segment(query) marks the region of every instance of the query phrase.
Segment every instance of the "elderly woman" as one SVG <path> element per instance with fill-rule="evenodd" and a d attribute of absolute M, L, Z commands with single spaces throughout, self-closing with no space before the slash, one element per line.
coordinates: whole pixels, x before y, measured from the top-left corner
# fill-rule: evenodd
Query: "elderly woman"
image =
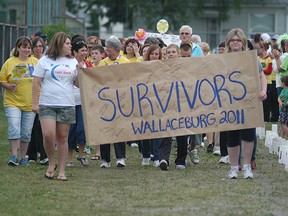
<path fill-rule="evenodd" d="M 107 57 L 101 61 L 100 60 L 99 67 L 103 66 L 107 66 L 115 64 L 120 64 L 127 63 L 131 62 L 126 58 L 120 54 L 121 47 L 122 45 L 120 41 L 117 37 L 113 36 L 111 36 L 106 42 L 106 51 Z M 126 155 L 126 151 L 125 142 L 121 142 L 119 143 L 115 143 L 114 146 L 115 153 L 117 161 L 116 164 L 117 167 L 125 167 L 126 165 L 125 161 Z M 109 168 L 111 159 L 110 156 L 110 144 L 105 144 L 100 146 L 100 147 L 102 162 L 100 166 L 102 168 Z"/>

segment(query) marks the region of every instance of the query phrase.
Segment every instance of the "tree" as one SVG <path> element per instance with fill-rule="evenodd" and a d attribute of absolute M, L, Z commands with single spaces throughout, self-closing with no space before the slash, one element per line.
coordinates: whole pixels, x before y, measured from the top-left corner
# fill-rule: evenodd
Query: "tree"
<path fill-rule="evenodd" d="M 63 21 L 64 20 L 59 20 L 61 21 L 57 24 L 53 24 L 45 25 L 42 30 L 46 33 L 48 38 L 51 40 L 51 39 L 54 35 L 55 33 L 59 32 L 63 31 L 61 32 L 65 32 L 69 34 L 70 34 L 69 30 L 65 25 Z"/>
<path fill-rule="evenodd" d="M 93 20 L 100 18 L 107 17 L 108 21 L 103 25 L 108 28 L 111 24 L 122 23 L 126 25 L 127 29 L 133 29 L 133 21 L 136 17 L 135 16 L 143 18 L 146 24 L 149 29 L 154 29 L 156 24 L 159 19 L 163 18 L 167 20 L 172 31 L 178 29 L 183 24 L 188 22 L 192 16 L 201 16 L 206 9 L 216 10 L 219 15 L 219 21 L 224 22 L 229 20 L 229 13 L 232 9 L 236 13 L 240 13 L 243 4 L 250 1 L 244 0 L 203 0 L 150 0 L 143 1 L 135 0 L 78 0 L 76 3 L 72 0 L 67 0 L 67 6 L 70 11 L 75 12 L 78 7 L 84 9 L 87 15 L 93 16 L 92 25 L 99 30 L 99 23 L 93 23 Z M 265 0 L 258 0 L 264 5 Z"/>

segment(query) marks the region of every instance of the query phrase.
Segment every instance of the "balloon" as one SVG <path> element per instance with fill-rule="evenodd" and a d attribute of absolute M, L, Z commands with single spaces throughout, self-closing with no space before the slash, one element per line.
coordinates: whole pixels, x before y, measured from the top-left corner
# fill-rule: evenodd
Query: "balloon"
<path fill-rule="evenodd" d="M 135 38 L 139 41 L 141 41 L 145 39 L 146 37 L 146 33 L 144 29 L 138 29 L 138 31 L 135 31 Z"/>
<path fill-rule="evenodd" d="M 166 33 L 169 28 L 169 26 L 168 22 L 164 19 L 160 19 L 157 23 L 157 31 L 162 34 Z"/>

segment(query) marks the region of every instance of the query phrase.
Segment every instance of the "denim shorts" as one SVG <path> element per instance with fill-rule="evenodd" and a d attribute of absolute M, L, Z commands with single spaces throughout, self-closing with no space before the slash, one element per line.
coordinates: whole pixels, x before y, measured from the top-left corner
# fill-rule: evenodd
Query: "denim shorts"
<path fill-rule="evenodd" d="M 39 106 L 39 119 L 43 119 L 48 118 L 56 120 L 56 122 L 58 122 L 66 124 L 74 124 L 76 120 L 75 113 L 75 109 L 74 105 L 72 108 L 71 106 L 67 107 L 57 107 Z"/>
<path fill-rule="evenodd" d="M 8 138 L 9 140 L 20 139 L 20 141 L 24 142 L 29 143 L 31 139 L 32 128 L 34 123 L 35 113 L 31 111 L 32 112 L 23 111 L 18 108 L 14 107 L 5 107 L 5 111 L 8 122 Z"/>

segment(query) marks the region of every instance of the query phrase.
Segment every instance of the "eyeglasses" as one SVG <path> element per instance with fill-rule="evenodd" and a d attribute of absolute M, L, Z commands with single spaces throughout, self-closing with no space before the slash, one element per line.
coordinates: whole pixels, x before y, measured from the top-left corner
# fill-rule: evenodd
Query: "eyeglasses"
<path fill-rule="evenodd" d="M 190 35 L 190 33 L 186 32 L 182 32 L 179 34 L 184 35 Z"/>
<path fill-rule="evenodd" d="M 43 48 L 43 46 L 41 45 L 37 46 L 32 47 L 34 48 Z"/>
<path fill-rule="evenodd" d="M 243 41 L 239 39 L 232 39 L 228 42 L 234 42 L 232 43 L 236 42 L 239 43 Z"/>
<path fill-rule="evenodd" d="M 85 44 L 85 41 L 82 40 L 80 41 L 75 42 L 76 45 L 83 44 Z"/>

